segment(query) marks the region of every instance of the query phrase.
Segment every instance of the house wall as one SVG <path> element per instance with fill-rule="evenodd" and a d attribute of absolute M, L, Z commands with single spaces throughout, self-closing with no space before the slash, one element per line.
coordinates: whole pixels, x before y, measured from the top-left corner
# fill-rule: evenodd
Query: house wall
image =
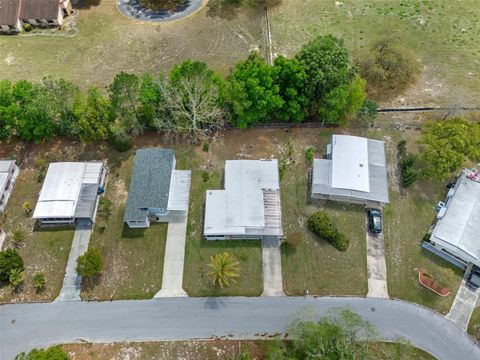
<path fill-rule="evenodd" d="M 22 29 L 22 25 L 20 20 L 18 19 L 16 24 L 14 25 L 0 25 L 0 32 L 8 34 L 11 34 L 20 32 Z"/>
<path fill-rule="evenodd" d="M 333 195 L 321 194 L 312 194 L 311 197 L 313 199 L 324 200 L 328 200 L 341 202 L 362 205 L 366 207 L 376 207 L 381 208 L 384 204 L 384 203 L 376 201 L 372 201 L 368 200 L 349 197 L 337 196 Z"/>

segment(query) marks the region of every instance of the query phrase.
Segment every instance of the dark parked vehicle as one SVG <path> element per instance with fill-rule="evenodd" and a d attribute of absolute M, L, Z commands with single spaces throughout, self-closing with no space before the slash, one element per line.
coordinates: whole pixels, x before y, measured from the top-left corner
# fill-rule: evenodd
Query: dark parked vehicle
<path fill-rule="evenodd" d="M 372 233 L 377 234 L 381 233 L 382 231 L 382 215 L 381 210 L 377 209 L 368 209 L 368 223 L 369 229 Z"/>
<path fill-rule="evenodd" d="M 468 284 L 471 288 L 476 289 L 480 287 L 480 268 L 479 268 L 475 266 L 472 269 L 472 270 L 467 279 L 467 286 Z"/>

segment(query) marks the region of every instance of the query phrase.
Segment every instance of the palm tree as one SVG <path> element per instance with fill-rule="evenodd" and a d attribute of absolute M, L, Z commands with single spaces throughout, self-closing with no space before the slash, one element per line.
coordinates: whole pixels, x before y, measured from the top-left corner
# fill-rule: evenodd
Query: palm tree
<path fill-rule="evenodd" d="M 225 286 L 229 286 L 231 282 L 235 282 L 240 276 L 238 273 L 240 269 L 239 267 L 239 263 L 234 256 L 227 252 L 223 252 L 210 257 L 210 262 L 207 266 L 212 269 L 209 273 L 210 277 L 211 275 L 213 285 L 219 284 L 222 289 Z"/>

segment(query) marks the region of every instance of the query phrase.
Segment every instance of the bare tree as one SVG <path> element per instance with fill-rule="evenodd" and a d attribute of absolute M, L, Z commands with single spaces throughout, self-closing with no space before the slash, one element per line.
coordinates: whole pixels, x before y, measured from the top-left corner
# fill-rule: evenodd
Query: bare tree
<path fill-rule="evenodd" d="M 169 84 L 165 89 L 165 95 L 166 107 L 171 115 L 164 125 L 166 129 L 172 133 L 183 135 L 192 141 L 196 142 L 208 136 L 211 132 L 219 129 L 224 126 L 226 113 L 220 104 L 219 97 L 219 89 L 217 84 L 212 80 L 210 72 L 206 71 L 202 71 L 188 76 L 182 76 Z"/>

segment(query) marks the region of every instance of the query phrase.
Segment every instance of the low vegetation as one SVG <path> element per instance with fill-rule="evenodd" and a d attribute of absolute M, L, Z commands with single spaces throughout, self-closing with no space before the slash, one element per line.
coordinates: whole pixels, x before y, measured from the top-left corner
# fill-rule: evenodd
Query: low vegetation
<path fill-rule="evenodd" d="M 99 274 L 103 269 L 103 260 L 101 252 L 95 248 L 89 248 L 83 255 L 79 256 L 77 261 L 76 272 L 86 280 L 91 282 L 93 277 Z"/>
<path fill-rule="evenodd" d="M 309 218 L 307 223 L 310 230 L 323 239 L 329 242 L 340 251 L 346 251 L 349 246 L 349 241 L 347 237 L 342 233 L 338 229 L 334 223 L 329 219 L 328 214 L 324 211 L 318 211 L 313 214 Z"/>
<path fill-rule="evenodd" d="M 15 284 L 19 278 L 21 273 L 23 279 L 24 264 L 23 260 L 19 254 L 15 249 L 10 248 L 0 252 L 0 281 L 6 282 L 10 282 L 13 286 L 17 286 Z"/>
<path fill-rule="evenodd" d="M 14 360 L 69 360 L 70 358 L 66 352 L 59 346 L 55 346 L 45 349 L 34 349 L 27 353 L 22 353 L 16 356 Z"/>
<path fill-rule="evenodd" d="M 219 253 L 211 257 L 208 266 L 211 269 L 209 274 L 211 277 L 213 286 L 218 285 L 223 289 L 225 286 L 229 286 L 231 282 L 232 283 L 236 282 L 236 279 L 240 277 L 239 272 L 240 272 L 239 263 L 233 255 L 228 252 L 222 252 L 224 253 Z"/>

